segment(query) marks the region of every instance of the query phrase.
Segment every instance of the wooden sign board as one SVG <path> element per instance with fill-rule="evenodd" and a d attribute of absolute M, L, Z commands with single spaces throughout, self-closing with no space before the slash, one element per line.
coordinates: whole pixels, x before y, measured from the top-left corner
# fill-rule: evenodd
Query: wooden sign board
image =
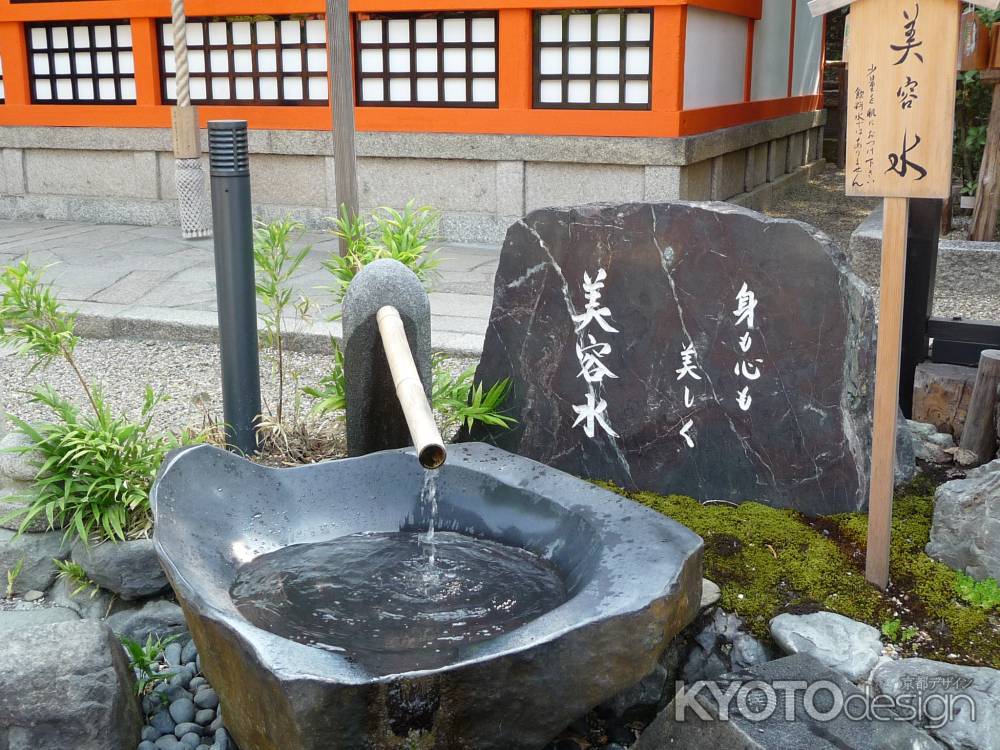
<path fill-rule="evenodd" d="M 957 0 L 858 0 L 851 5 L 851 38 L 848 61 L 850 81 L 847 94 L 847 142 L 846 193 L 856 196 L 945 198 L 951 195 L 952 144 L 956 87 L 955 61 L 957 56 L 959 9 Z"/>

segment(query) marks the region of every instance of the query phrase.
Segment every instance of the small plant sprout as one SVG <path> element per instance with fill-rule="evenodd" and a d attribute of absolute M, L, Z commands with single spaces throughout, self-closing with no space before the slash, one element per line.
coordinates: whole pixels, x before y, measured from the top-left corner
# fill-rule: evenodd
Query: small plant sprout
<path fill-rule="evenodd" d="M 59 578 L 67 581 L 70 585 L 74 587 L 70 594 L 72 598 L 83 592 L 90 590 L 90 597 L 93 598 L 100 592 L 100 587 L 88 577 L 82 566 L 71 560 L 64 560 L 54 559 L 53 562 L 57 569 Z"/>
<path fill-rule="evenodd" d="M 281 219 L 268 223 L 258 222 L 254 232 L 254 254 L 256 273 L 256 294 L 263 310 L 258 314 L 263 324 L 262 344 L 276 353 L 274 365 L 278 381 L 278 393 L 273 415 L 274 421 L 279 428 L 284 425 L 284 406 L 286 377 L 284 336 L 287 316 L 294 311 L 300 319 L 307 319 L 313 304 L 306 296 L 297 295 L 291 280 L 311 252 L 311 245 L 297 246 L 304 232 L 303 225 L 290 219 Z"/>
<path fill-rule="evenodd" d="M 171 678 L 175 673 L 166 669 L 161 660 L 162 655 L 167 645 L 176 640 L 176 636 L 163 639 L 154 638 L 153 634 L 149 634 L 144 644 L 122 635 L 119 637 L 137 674 L 136 693 L 141 696 L 147 693 L 155 684 Z"/>
<path fill-rule="evenodd" d="M 336 411 L 341 411 L 346 408 L 346 389 L 344 371 L 344 358 L 342 350 L 336 340 L 331 340 L 332 360 L 330 370 L 320 380 L 317 386 L 304 388 L 304 393 L 314 399 L 313 412 L 319 414 L 325 414 Z"/>
<path fill-rule="evenodd" d="M 14 589 L 16 582 L 22 571 L 25 560 L 22 556 L 14 566 L 13 568 L 7 570 L 6 576 L 7 582 L 5 596 L 7 600 L 13 599 L 14 595 Z"/>
<path fill-rule="evenodd" d="M 505 415 L 500 411 L 510 389 L 510 381 L 507 377 L 494 384 L 484 392 L 483 383 L 474 383 L 475 368 L 469 368 L 453 376 L 448 370 L 443 357 L 435 356 L 432 395 L 433 407 L 447 419 L 456 421 L 470 429 L 476 422 L 507 429 L 517 420 Z"/>
<path fill-rule="evenodd" d="M 75 333 L 76 315 L 65 310 L 52 291 L 51 286 L 42 282 L 42 272 L 34 268 L 25 260 L 17 264 L 5 268 L 0 275 L 0 345 L 8 346 L 33 360 L 31 371 L 47 366 L 55 359 L 62 357 L 71 368 L 96 413 L 98 409 L 91 386 L 84 377 L 73 355 L 79 339 Z"/>
<path fill-rule="evenodd" d="M 979 581 L 961 572 L 957 572 L 955 586 L 956 591 L 961 599 L 973 606 L 986 610 L 1000 608 L 1000 586 L 995 579 L 989 578 Z"/>

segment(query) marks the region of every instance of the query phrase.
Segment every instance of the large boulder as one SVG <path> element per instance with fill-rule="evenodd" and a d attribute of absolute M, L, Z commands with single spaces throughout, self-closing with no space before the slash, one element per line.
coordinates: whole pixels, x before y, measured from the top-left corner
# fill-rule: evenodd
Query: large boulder
<path fill-rule="evenodd" d="M 832 612 L 817 612 L 806 615 L 781 614 L 770 621 L 770 632 L 775 642 L 787 654 L 805 653 L 815 658 L 826 666 L 839 672 L 854 683 L 866 678 L 878 662 L 882 652 L 882 646 L 879 631 L 871 626 Z"/>
<path fill-rule="evenodd" d="M 19 536 L 14 532 L 6 529 L 0 529 L 0 578 L 6 585 L 6 573 L 15 569 L 20 564 L 22 569 L 14 582 L 14 593 L 23 593 L 30 590 L 46 591 L 52 584 L 58 573 L 54 560 L 69 558 L 70 548 L 64 541 L 64 534 L 60 530 L 44 533 L 26 533 Z"/>
<path fill-rule="evenodd" d="M 107 542 L 97 545 L 77 545 L 73 550 L 72 559 L 82 566 L 89 578 L 100 586 L 127 600 L 134 600 L 153 596 L 169 590 L 169 584 L 162 569 L 151 538 L 121 542 Z"/>
<path fill-rule="evenodd" d="M 919 705 L 912 700 L 917 696 L 923 701 L 924 713 L 917 719 L 932 735 L 953 750 L 995 750 L 1000 739 L 1000 671 L 984 667 L 970 667 L 917 658 L 884 662 L 873 671 L 872 680 L 879 692 L 895 697 L 910 696 L 912 706 Z"/>
<path fill-rule="evenodd" d="M 871 291 L 850 271 L 842 252 L 823 235 L 802 224 L 719 203 L 672 203 L 590 206 L 536 211 L 509 229 L 496 276 L 493 308 L 477 379 L 489 383 L 510 376 L 513 386 L 506 407 L 517 422 L 510 431 L 478 424 L 460 438 L 483 440 L 583 477 L 610 480 L 623 487 L 687 494 L 703 500 L 759 501 L 812 514 L 858 511 L 866 505 L 870 457 L 875 331 Z"/>
<path fill-rule="evenodd" d="M 968 472 L 965 478 L 949 481 L 939 486 L 935 494 L 934 513 L 929 542 L 925 551 L 930 556 L 977 579 L 991 578 L 1000 579 L 1000 458 Z"/>
<path fill-rule="evenodd" d="M 5 634 L 0 641 L 0 747 L 14 749 L 49 750 L 135 750 L 142 722 L 139 703 L 134 693 L 134 677 L 121 645 L 107 626 L 91 619 L 40 626 Z"/>

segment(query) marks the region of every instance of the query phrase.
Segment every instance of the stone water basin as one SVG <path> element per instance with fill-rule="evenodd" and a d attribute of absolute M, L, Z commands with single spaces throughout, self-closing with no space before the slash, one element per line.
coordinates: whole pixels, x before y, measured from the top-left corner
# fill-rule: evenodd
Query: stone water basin
<path fill-rule="evenodd" d="M 207 445 L 174 451 L 163 465 L 152 492 L 156 548 L 199 648 L 204 670 L 221 697 L 226 725 L 243 750 L 316 750 L 398 748 L 505 750 L 540 748 L 572 720 L 649 674 L 668 643 L 697 614 L 701 583 L 701 539 L 687 528 L 631 501 L 546 466 L 483 444 L 450 445 L 448 463 L 437 472 L 436 571 L 446 570 L 470 547 L 468 537 L 483 540 L 482 581 L 470 598 L 517 600 L 537 588 L 542 594 L 503 611 L 508 620 L 490 630 L 436 634 L 416 625 L 425 603 L 415 595 L 414 627 L 380 651 L 372 632 L 388 604 L 373 601 L 373 616 L 354 609 L 346 622 L 341 609 L 323 610 L 332 626 L 327 638 L 294 622 L 300 611 L 276 607 L 271 599 L 312 608 L 325 576 L 267 573 L 266 565 L 282 567 L 286 558 L 329 561 L 329 549 L 396 542 L 400 532 L 422 549 L 432 509 L 421 497 L 425 477 L 410 448 L 291 469 L 270 469 Z M 334 565 L 328 578 L 341 588 L 366 575 L 371 556 L 365 547 L 348 565 Z M 389 585 L 405 598 L 413 584 L 390 576 Z M 304 586 L 314 598 L 302 600 Z"/>

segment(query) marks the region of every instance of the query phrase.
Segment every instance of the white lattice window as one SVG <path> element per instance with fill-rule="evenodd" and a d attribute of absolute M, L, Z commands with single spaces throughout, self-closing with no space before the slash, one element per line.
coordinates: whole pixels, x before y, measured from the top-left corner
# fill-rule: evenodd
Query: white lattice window
<path fill-rule="evenodd" d="M 387 14 L 357 16 L 355 29 L 356 49 L 357 100 L 359 104 L 373 106 L 476 107 L 497 107 L 497 15 L 493 13 L 429 13 L 425 14 Z"/>
<path fill-rule="evenodd" d="M 93 21 L 68 24 L 29 24 L 25 26 L 30 74 L 32 101 L 36 103 L 76 104 L 80 103 L 103 104 L 135 103 L 136 97 L 135 71 L 132 47 L 131 27 L 127 21 Z"/>
<path fill-rule="evenodd" d="M 535 79 L 534 104 L 539 108 L 649 109 L 650 103 L 652 39 L 652 11 L 647 9 L 604 9 L 591 11 L 540 11 L 535 14 L 534 50 Z"/>
<path fill-rule="evenodd" d="M 189 19 L 187 33 L 190 95 L 194 103 L 218 104 L 325 105 L 329 99 L 325 19 L 321 16 L 304 17 L 276 17 L 254 20 L 210 19 Z M 165 102 L 176 102 L 176 64 L 173 48 L 173 30 L 170 22 L 161 22 L 160 39 L 162 66 L 162 94 Z"/>

